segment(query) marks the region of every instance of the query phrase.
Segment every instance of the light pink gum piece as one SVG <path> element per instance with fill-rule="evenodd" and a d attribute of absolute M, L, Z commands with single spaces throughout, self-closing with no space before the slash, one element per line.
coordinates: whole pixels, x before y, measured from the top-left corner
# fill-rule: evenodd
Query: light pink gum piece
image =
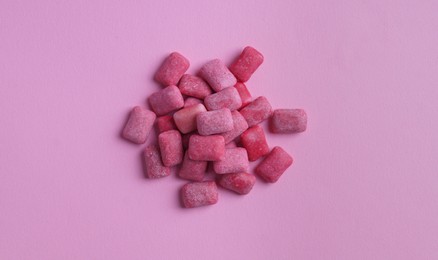
<path fill-rule="evenodd" d="M 281 147 L 275 146 L 272 150 L 264 159 L 255 169 L 255 173 L 259 175 L 263 179 L 267 182 L 273 183 L 277 182 L 286 169 L 291 166 L 293 162 L 293 158 L 285 151 Z"/>
<path fill-rule="evenodd" d="M 166 115 L 164 116 L 158 117 L 156 120 L 157 124 L 157 128 L 159 133 L 165 132 L 165 131 L 177 129 L 177 128 L 174 121 L 172 116 L 168 115 Z"/>
<path fill-rule="evenodd" d="M 183 56 L 179 52 L 174 52 L 167 56 L 159 68 L 155 75 L 155 80 L 161 84 L 165 86 L 173 85 L 177 85 L 177 84 L 185 72 L 186 72 L 190 65 L 189 61 Z"/>
<path fill-rule="evenodd" d="M 183 158 L 183 151 L 182 140 L 180 132 L 176 130 L 170 130 L 159 134 L 158 139 L 162 159 L 164 166 L 171 167 L 177 165 L 181 163 Z"/>
<path fill-rule="evenodd" d="M 271 132 L 276 133 L 296 133 L 305 131 L 307 127 L 307 116 L 306 112 L 302 109 L 276 109 L 273 113 L 270 119 L 270 123 L 269 127 Z"/>
<path fill-rule="evenodd" d="M 183 162 L 178 174 L 180 178 L 181 178 L 194 181 L 202 181 L 204 178 L 207 168 L 208 161 L 199 161 L 191 160 L 188 155 L 188 152 L 186 152 L 184 158 Z"/>
<path fill-rule="evenodd" d="M 230 71 L 234 74 L 239 81 L 244 82 L 248 81 L 252 75 L 263 62 L 264 58 L 262 54 L 252 47 L 248 46 L 247 45 L 239 56 L 230 67 Z"/>
<path fill-rule="evenodd" d="M 232 141 L 228 143 L 225 145 L 226 150 L 227 149 L 232 148 L 234 148 L 238 147 L 236 143 L 237 142 Z"/>
<path fill-rule="evenodd" d="M 223 136 L 217 135 L 204 136 L 196 135 L 192 135 L 189 141 L 188 154 L 190 159 L 194 160 L 203 161 L 218 161 L 224 158 L 225 151 L 225 145 Z"/>
<path fill-rule="evenodd" d="M 261 126 L 256 125 L 250 128 L 241 134 L 241 142 L 243 147 L 247 150 L 249 161 L 254 161 L 265 155 L 269 153 L 269 149 L 264 132 Z"/>
<path fill-rule="evenodd" d="M 193 75 L 192 75 L 187 74 L 183 75 L 178 86 L 182 94 L 200 99 L 204 99 L 204 98 L 212 93 L 212 90 L 208 84 L 201 78 Z"/>
<path fill-rule="evenodd" d="M 213 90 L 217 92 L 225 88 L 234 86 L 237 81 L 234 75 L 233 75 L 222 61 L 218 59 L 215 59 L 208 62 L 202 67 L 200 71 L 200 75 L 203 79 L 207 81 Z"/>
<path fill-rule="evenodd" d="M 249 169 L 249 164 L 247 152 L 245 148 L 238 147 L 236 148 L 225 149 L 225 153 L 222 160 L 213 162 L 213 167 L 214 171 L 218 174 L 222 174 L 242 172 L 247 172 Z"/>
<path fill-rule="evenodd" d="M 197 98 L 189 97 L 185 99 L 184 104 L 184 108 L 187 107 L 192 106 L 198 104 L 203 104 L 203 101 Z"/>
<path fill-rule="evenodd" d="M 248 125 L 244 117 L 237 111 L 233 111 L 232 113 L 231 111 L 233 122 L 233 129 L 227 132 L 221 134 L 224 138 L 226 144 L 232 141 L 239 136 L 245 131 L 248 129 Z"/>
<path fill-rule="evenodd" d="M 239 94 L 236 88 L 232 87 L 228 87 L 216 93 L 210 95 L 205 98 L 204 101 L 205 105 L 208 110 L 216 110 L 224 108 L 228 108 L 232 111 L 239 109 L 242 105 L 242 102 Z"/>
<path fill-rule="evenodd" d="M 150 95 L 149 99 L 148 99 L 153 111 L 159 116 L 161 116 L 178 109 L 182 108 L 184 105 L 184 100 L 177 86 L 172 85 Z"/>
<path fill-rule="evenodd" d="M 248 194 L 252 189 L 256 181 L 256 177 L 252 174 L 246 173 L 232 173 L 228 174 L 222 175 L 219 181 L 219 185 L 224 188 L 235 192 L 242 195 Z"/>
<path fill-rule="evenodd" d="M 146 147 L 143 154 L 144 158 L 144 163 L 147 177 L 153 179 L 169 176 L 170 174 L 170 167 L 167 167 L 163 165 L 160 153 L 158 146 L 154 145 L 149 145 L 151 146 Z"/>
<path fill-rule="evenodd" d="M 264 96 L 260 96 L 239 111 L 246 120 L 249 126 L 250 127 L 260 123 L 270 117 L 270 116 L 272 112 L 272 108 L 268 100 Z"/>
<path fill-rule="evenodd" d="M 203 182 L 195 182 L 186 184 L 182 187 L 181 192 L 182 201 L 185 208 L 191 208 L 203 206 L 216 204 L 218 200 L 218 192 L 216 183 L 213 181 L 207 181 Z"/>
<path fill-rule="evenodd" d="M 175 112 L 173 116 L 175 123 L 178 129 L 184 134 L 191 132 L 197 129 L 197 115 L 203 112 L 207 111 L 203 104 L 198 104 L 196 105 L 190 106 L 179 110 L 179 111 Z"/>
<path fill-rule="evenodd" d="M 137 106 L 131 110 L 129 118 L 123 130 L 122 135 L 124 138 L 134 143 L 139 144 L 145 143 L 153 125 L 156 118 L 155 113 L 144 108 Z"/>
<path fill-rule="evenodd" d="M 235 86 L 234 86 L 238 92 L 240 96 L 242 103 L 242 107 L 244 107 L 252 101 L 252 97 L 245 84 L 241 82 L 237 82 Z"/>
<path fill-rule="evenodd" d="M 232 115 L 230 110 L 226 108 L 224 109 L 202 112 L 197 115 L 197 130 L 200 135 L 207 135 L 218 134 L 230 131 L 233 129 L 233 120 Z"/>

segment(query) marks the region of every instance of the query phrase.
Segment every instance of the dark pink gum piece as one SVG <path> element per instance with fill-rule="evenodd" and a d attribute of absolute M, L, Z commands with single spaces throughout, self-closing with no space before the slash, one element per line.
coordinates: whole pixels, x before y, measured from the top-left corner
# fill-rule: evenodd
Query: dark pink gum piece
<path fill-rule="evenodd" d="M 250 128 L 241 134 L 241 142 L 244 148 L 247 150 L 249 161 L 254 161 L 265 155 L 269 153 L 269 147 L 267 143 L 263 128 L 258 125 L 256 125 Z"/>
<path fill-rule="evenodd" d="M 187 152 L 186 151 L 182 165 L 178 173 L 179 177 L 185 179 L 195 181 L 201 181 L 204 179 L 207 168 L 208 161 L 199 161 L 191 160 L 189 157 Z"/>
<path fill-rule="evenodd" d="M 233 111 L 232 113 L 231 111 L 233 122 L 233 129 L 227 132 L 221 134 L 224 138 L 225 139 L 225 143 L 227 144 L 232 141 L 239 136 L 246 130 L 248 129 L 248 125 L 244 117 L 237 111 Z"/>
<path fill-rule="evenodd" d="M 199 104 L 203 104 L 203 101 L 201 99 L 190 97 L 189 97 L 185 99 L 184 104 L 184 108 Z"/>
<path fill-rule="evenodd" d="M 194 134 L 190 137 L 188 150 L 189 158 L 193 160 L 204 161 L 217 161 L 223 159 L 225 151 L 225 144 L 223 136 L 217 135 L 203 136 Z"/>
<path fill-rule="evenodd" d="M 124 138 L 134 143 L 139 144 L 145 143 L 154 123 L 156 116 L 153 112 L 141 107 L 137 106 L 131 110 L 129 118 L 123 130 L 122 135 Z"/>
<path fill-rule="evenodd" d="M 185 72 L 186 72 L 190 65 L 189 61 L 184 56 L 177 52 L 173 52 L 167 57 L 165 59 L 159 68 L 155 75 L 155 80 L 161 84 L 165 86 L 173 85 L 177 85 L 177 84 Z"/>
<path fill-rule="evenodd" d="M 218 200 L 218 195 L 217 186 L 214 181 L 207 181 L 203 182 L 195 182 L 186 184 L 182 187 L 181 192 L 182 201 L 185 208 L 191 208 L 203 206 L 216 204 Z"/>
<path fill-rule="evenodd" d="M 177 129 L 177 128 L 174 121 L 172 116 L 168 115 L 163 116 L 159 117 L 156 119 L 158 132 L 161 133 L 169 130 L 173 130 Z"/>
<path fill-rule="evenodd" d="M 252 174 L 246 173 L 232 173 L 228 174 L 222 175 L 218 182 L 220 186 L 224 188 L 235 192 L 242 195 L 248 194 L 252 189 L 256 181 L 256 177 Z"/>
<path fill-rule="evenodd" d="M 233 120 L 231 112 L 228 108 L 221 109 L 212 111 L 200 112 L 197 116 L 197 129 L 200 135 L 207 135 L 218 134 L 222 133 L 227 132 L 233 129 Z"/>
<path fill-rule="evenodd" d="M 199 73 L 202 78 L 207 81 L 210 86 L 213 90 L 217 92 L 223 90 L 224 88 L 231 87 L 235 85 L 237 81 L 234 75 L 233 75 L 222 61 L 218 59 L 214 59 L 206 63 L 201 69 Z"/>
<path fill-rule="evenodd" d="M 234 86 L 238 92 L 240 96 L 242 102 L 242 106 L 240 107 L 244 107 L 252 101 L 252 97 L 245 84 L 241 82 L 237 82 L 235 86 Z"/>
<path fill-rule="evenodd" d="M 264 58 L 262 54 L 252 47 L 247 46 L 235 61 L 230 67 L 230 71 L 234 74 L 239 81 L 244 82 L 248 81 L 252 75 L 263 62 Z"/>
<path fill-rule="evenodd" d="M 214 171 L 218 174 L 223 174 L 241 172 L 247 172 L 249 169 L 249 164 L 248 157 L 246 149 L 241 147 L 225 149 L 225 153 L 222 160 L 213 162 L 213 167 Z"/>
<path fill-rule="evenodd" d="M 154 112 L 159 116 L 161 116 L 178 109 L 182 108 L 184 105 L 184 100 L 177 86 L 172 85 L 150 95 L 148 100 L 151 107 Z"/>
<path fill-rule="evenodd" d="M 164 166 L 171 167 L 177 165 L 181 163 L 183 158 L 183 151 L 182 138 L 180 132 L 176 130 L 170 130 L 159 134 L 158 139 L 161 155 Z"/>
<path fill-rule="evenodd" d="M 264 159 L 255 169 L 255 173 L 259 175 L 263 179 L 267 182 L 272 183 L 277 182 L 281 175 L 285 172 L 287 168 L 291 166 L 293 162 L 293 158 L 285 151 L 281 147 L 275 146 L 272 150 Z"/>
<path fill-rule="evenodd" d="M 232 87 L 228 87 L 216 93 L 210 95 L 205 98 L 204 101 L 205 105 L 208 110 L 216 110 L 224 108 L 228 108 L 232 111 L 239 109 L 242 105 L 242 102 L 239 93 L 236 88 Z"/>
<path fill-rule="evenodd" d="M 276 133 L 297 133 L 305 131 L 307 127 L 307 116 L 306 112 L 302 109 L 276 109 L 273 113 L 270 119 L 270 123 L 269 127 L 271 132 Z"/>
<path fill-rule="evenodd" d="M 169 176 L 170 174 L 170 167 L 167 167 L 163 165 L 161 158 L 160 152 L 157 145 L 151 145 L 147 147 L 146 147 L 143 154 L 146 174 L 147 178 L 154 179 Z"/>
<path fill-rule="evenodd" d="M 247 122 L 250 127 L 260 123 L 268 118 L 269 118 L 272 113 L 272 108 L 268 100 L 264 96 L 260 96 L 246 106 L 240 110 L 240 112 Z"/>
<path fill-rule="evenodd" d="M 193 75 L 186 74 L 184 75 L 183 75 L 180 81 L 178 86 L 182 94 L 200 99 L 204 99 L 205 97 L 209 95 L 213 92 L 209 85 L 201 78 Z"/>

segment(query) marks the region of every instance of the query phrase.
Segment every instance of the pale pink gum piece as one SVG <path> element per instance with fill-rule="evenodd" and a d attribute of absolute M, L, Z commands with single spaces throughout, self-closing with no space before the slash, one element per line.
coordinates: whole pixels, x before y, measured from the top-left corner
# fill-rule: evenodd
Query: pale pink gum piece
<path fill-rule="evenodd" d="M 184 100 L 177 86 L 172 85 L 150 95 L 149 99 L 148 99 L 153 111 L 159 116 L 161 116 L 178 109 L 182 108 L 184 105 Z"/>
<path fill-rule="evenodd" d="M 215 161 L 213 164 L 214 171 L 218 174 L 222 174 L 242 172 L 247 172 L 249 169 L 249 164 L 247 152 L 245 148 L 238 147 L 234 148 L 226 149 L 223 159 L 219 161 Z"/>
<path fill-rule="evenodd" d="M 197 98 L 189 97 L 185 99 L 184 104 L 184 108 L 198 104 L 203 104 L 203 101 Z"/>
<path fill-rule="evenodd" d="M 252 75 L 263 62 L 264 58 L 262 54 L 252 47 L 247 45 L 239 56 L 230 67 L 230 71 L 234 74 L 239 81 L 244 82 L 248 81 Z"/>
<path fill-rule="evenodd" d="M 269 153 L 269 149 L 263 129 L 258 124 L 250 128 L 241 134 L 241 142 L 243 147 L 247 150 L 249 161 L 254 161 L 265 155 Z"/>
<path fill-rule="evenodd" d="M 180 132 L 176 130 L 170 130 L 159 134 L 158 139 L 162 159 L 164 166 L 171 167 L 177 165 L 181 163 L 183 158 L 183 151 L 182 140 Z"/>
<path fill-rule="evenodd" d="M 276 109 L 273 113 L 270 119 L 270 123 L 269 127 L 271 132 L 276 133 L 297 133 L 305 131 L 307 127 L 307 116 L 306 112 L 302 109 Z"/>
<path fill-rule="evenodd" d="M 234 148 L 238 147 L 236 143 L 237 142 L 232 141 L 228 143 L 225 145 L 226 150 L 227 149 L 232 148 Z"/>
<path fill-rule="evenodd" d="M 224 138 L 226 144 L 232 141 L 239 136 L 246 130 L 248 129 L 248 125 L 244 117 L 237 111 L 233 111 L 232 113 L 231 111 L 233 122 L 233 129 L 227 132 L 221 134 Z"/>
<path fill-rule="evenodd" d="M 249 127 L 253 126 L 260 123 L 268 118 L 269 118 L 272 113 L 272 108 L 268 100 L 264 96 L 260 96 L 246 106 L 240 110 L 240 112 L 247 122 Z"/>
<path fill-rule="evenodd" d="M 232 115 L 230 110 L 226 108 L 224 109 L 202 112 L 197 115 L 197 129 L 200 135 L 207 135 L 218 134 L 222 133 L 227 132 L 233 129 L 233 120 Z"/>
<path fill-rule="evenodd" d="M 205 105 L 208 110 L 216 110 L 224 108 L 228 108 L 232 111 L 239 109 L 242 105 L 242 102 L 239 94 L 236 88 L 232 87 L 228 87 L 216 93 L 210 95 L 205 98 L 204 101 Z"/>
<path fill-rule="evenodd" d="M 183 186 L 181 190 L 181 195 L 183 204 L 185 208 L 191 208 L 203 206 L 216 204 L 218 200 L 218 195 L 217 186 L 214 181 L 206 181 L 204 182 L 198 182 L 188 183 Z"/>
<path fill-rule="evenodd" d="M 187 74 L 183 75 L 178 86 L 182 94 L 200 99 L 204 99 L 204 98 L 212 93 L 212 90 L 208 84 L 201 78 L 193 75 L 192 75 Z"/>
<path fill-rule="evenodd" d="M 219 180 L 219 185 L 224 188 L 235 192 L 242 195 L 248 194 L 252 189 L 256 181 L 256 177 L 252 174 L 246 173 L 229 173 L 231 174 L 226 174 L 221 176 Z"/>
<path fill-rule="evenodd" d="M 123 130 L 122 135 L 124 138 L 132 142 L 139 144 L 145 143 L 153 125 L 156 118 L 155 113 L 144 108 L 137 106 L 131 110 L 129 118 Z"/>
<path fill-rule="evenodd" d="M 161 84 L 165 86 L 173 85 L 177 85 L 177 84 L 185 72 L 186 72 L 190 65 L 189 61 L 183 56 L 179 52 L 174 52 L 167 56 L 159 68 L 155 75 L 155 80 Z"/>
<path fill-rule="evenodd" d="M 177 128 L 174 121 L 172 116 L 168 115 L 166 115 L 164 116 L 158 117 L 156 120 L 157 124 L 157 128 L 159 133 L 165 132 L 165 131 L 177 129 Z"/>
<path fill-rule="evenodd" d="M 264 159 L 255 169 L 255 173 L 259 175 L 263 179 L 267 182 L 274 183 L 280 178 L 287 168 L 291 166 L 293 162 L 293 158 L 285 151 L 281 147 L 275 146 L 272 150 Z"/>
<path fill-rule="evenodd" d="M 173 117 L 176 125 L 181 132 L 181 133 L 185 134 L 193 131 L 197 129 L 197 116 L 199 113 L 206 112 L 206 108 L 202 104 L 199 104 L 191 106 L 182 109 L 174 113 Z"/>
<path fill-rule="evenodd" d="M 241 82 L 237 82 L 235 86 L 234 86 L 237 90 L 240 96 L 242 102 L 242 106 L 240 107 L 244 107 L 252 101 L 252 97 L 245 84 Z"/>
<path fill-rule="evenodd" d="M 222 61 L 218 59 L 215 59 L 208 62 L 202 67 L 200 71 L 200 75 L 203 79 L 207 81 L 213 90 L 217 92 L 225 88 L 234 86 L 237 81 L 234 75 L 233 75 Z"/>
<path fill-rule="evenodd" d="M 224 155 L 225 151 L 225 145 L 223 136 L 217 135 L 203 136 L 194 134 L 190 137 L 188 151 L 189 158 L 193 160 L 204 161 L 218 161 L 222 159 Z"/>
<path fill-rule="evenodd" d="M 199 161 L 191 160 L 188 155 L 188 152 L 186 152 L 184 157 L 183 162 L 178 174 L 180 178 L 181 178 L 194 181 L 202 181 L 204 178 L 207 168 L 208 161 Z"/>
<path fill-rule="evenodd" d="M 170 167 L 167 167 L 163 165 L 160 153 L 158 146 L 154 145 L 151 145 L 146 147 L 143 154 L 144 158 L 144 163 L 147 177 L 153 179 L 158 178 L 165 177 L 170 175 Z"/>

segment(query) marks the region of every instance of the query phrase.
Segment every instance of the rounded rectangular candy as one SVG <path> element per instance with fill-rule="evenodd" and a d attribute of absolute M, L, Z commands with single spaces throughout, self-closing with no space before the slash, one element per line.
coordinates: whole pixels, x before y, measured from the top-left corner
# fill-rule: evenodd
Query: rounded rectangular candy
<path fill-rule="evenodd" d="M 144 164 L 146 172 L 146 176 L 149 178 L 153 179 L 158 178 L 165 177 L 170 175 L 170 167 L 167 167 L 163 165 L 159 149 L 156 145 L 151 145 L 146 147 L 143 154 L 144 160 Z"/>
<path fill-rule="evenodd" d="M 274 183 L 280 178 L 287 168 L 291 166 L 293 162 L 293 158 L 285 151 L 281 147 L 275 146 L 272 150 L 264 159 L 255 169 L 255 173 L 259 175 L 263 179 L 267 182 Z"/>
<path fill-rule="evenodd" d="M 233 129 L 233 120 L 232 115 L 230 110 L 226 108 L 212 111 L 200 112 L 197 116 L 197 129 L 200 135 L 209 135 L 223 133 L 229 131 Z"/>
<path fill-rule="evenodd" d="M 186 179 L 194 181 L 202 181 L 204 178 L 207 168 L 207 161 L 199 161 L 191 160 L 188 155 L 188 152 L 186 152 L 184 158 L 183 162 L 178 174 L 180 178 Z"/>
<path fill-rule="evenodd" d="M 307 126 L 307 116 L 306 112 L 302 109 L 276 109 L 273 113 L 270 119 L 270 123 L 269 127 L 271 132 L 276 133 L 296 133 L 305 131 Z"/>
<path fill-rule="evenodd" d="M 197 115 L 202 112 L 206 112 L 207 111 L 203 104 L 198 104 L 196 105 L 190 106 L 182 109 L 174 113 L 173 117 L 176 125 L 181 132 L 181 133 L 185 134 L 193 131 L 197 129 Z"/>
<path fill-rule="evenodd" d="M 239 136 L 246 130 L 248 129 L 248 125 L 244 117 L 237 111 L 233 111 L 232 113 L 231 111 L 233 122 L 233 129 L 227 132 L 225 132 L 221 134 L 224 138 L 226 144 L 232 141 Z"/>
<path fill-rule="evenodd" d="M 203 104 L 203 101 L 197 98 L 189 97 L 185 99 L 184 103 L 184 107 L 187 107 L 192 106 L 198 104 Z"/>
<path fill-rule="evenodd" d="M 242 103 L 242 107 L 244 107 L 252 101 L 252 97 L 245 84 L 241 82 L 237 82 L 235 86 L 234 86 L 238 92 L 240 96 Z"/>
<path fill-rule="evenodd" d="M 242 102 L 239 93 L 236 88 L 232 87 L 228 87 L 216 93 L 210 95 L 205 98 L 204 101 L 205 105 L 208 110 L 216 110 L 224 108 L 228 108 L 232 111 L 239 109 L 242 105 Z"/>
<path fill-rule="evenodd" d="M 260 96 L 246 106 L 240 110 L 240 112 L 245 119 L 250 127 L 260 123 L 265 120 L 270 116 L 272 112 L 272 108 L 268 100 L 264 96 Z"/>
<path fill-rule="evenodd" d="M 225 149 L 224 158 L 219 161 L 213 162 L 213 167 L 214 171 L 218 174 L 222 174 L 242 172 L 247 172 L 249 169 L 249 164 L 247 152 L 245 148 L 238 147 L 236 148 Z"/>
<path fill-rule="evenodd" d="M 183 151 L 182 140 L 180 132 L 176 130 L 170 130 L 159 134 L 158 139 L 162 160 L 164 165 L 168 167 L 174 166 L 182 162 L 183 156 Z"/>
<path fill-rule="evenodd" d="M 248 81 L 252 75 L 263 62 L 264 58 L 263 55 L 254 48 L 250 46 L 246 46 L 242 52 L 239 56 L 230 67 L 230 71 L 234 74 L 239 81 L 244 82 Z"/>
<path fill-rule="evenodd" d="M 207 181 L 203 182 L 195 182 L 186 184 L 182 187 L 181 192 L 182 201 L 185 208 L 191 208 L 203 206 L 216 204 L 218 200 L 218 195 L 217 186 L 214 181 Z"/>
<path fill-rule="evenodd" d="M 217 92 L 225 88 L 234 86 L 237 81 L 235 77 L 229 70 L 225 64 L 219 59 L 215 59 L 208 62 L 202 67 L 200 71 L 200 75 L 203 79 L 207 81 L 213 90 Z"/>
<path fill-rule="evenodd" d="M 145 142 L 150 132 L 156 118 L 155 113 L 144 108 L 137 106 L 131 110 L 129 118 L 123 130 L 122 135 L 124 138 L 138 144 L 146 143 Z"/>
<path fill-rule="evenodd" d="M 183 75 L 178 86 L 182 94 L 189 96 L 196 97 L 194 98 L 204 99 L 204 98 L 212 93 L 212 90 L 208 84 L 201 78 L 193 75 L 192 75 L 187 74 Z"/>
<path fill-rule="evenodd" d="M 177 86 L 172 85 L 150 95 L 149 99 L 148 99 L 153 111 L 159 116 L 161 116 L 178 109 L 184 107 L 184 100 Z"/>
<path fill-rule="evenodd" d="M 171 130 L 177 129 L 173 117 L 169 115 L 165 115 L 165 116 L 158 117 L 156 121 L 157 123 L 158 132 L 161 133 L 166 131 Z"/>
<path fill-rule="evenodd" d="M 264 132 L 261 126 L 256 125 L 250 128 L 241 134 L 241 142 L 243 146 L 247 151 L 249 160 L 254 161 L 265 155 L 269 153 L 269 149 Z"/>
<path fill-rule="evenodd" d="M 186 72 L 190 65 L 189 61 L 184 56 L 177 52 L 174 52 L 167 56 L 159 68 L 155 75 L 155 80 L 165 86 L 176 85 L 179 81 L 185 72 Z"/>
<path fill-rule="evenodd" d="M 188 150 L 189 158 L 193 160 L 206 161 L 217 161 L 222 159 L 224 155 L 225 151 L 225 144 L 223 136 L 218 135 L 202 136 L 193 134 L 190 138 Z"/>
<path fill-rule="evenodd" d="M 230 190 L 242 195 L 248 194 L 252 189 L 255 183 L 256 179 L 256 178 L 253 174 L 245 173 L 232 173 L 228 174 L 222 175 L 219 181 L 219 185 L 226 189 Z"/>

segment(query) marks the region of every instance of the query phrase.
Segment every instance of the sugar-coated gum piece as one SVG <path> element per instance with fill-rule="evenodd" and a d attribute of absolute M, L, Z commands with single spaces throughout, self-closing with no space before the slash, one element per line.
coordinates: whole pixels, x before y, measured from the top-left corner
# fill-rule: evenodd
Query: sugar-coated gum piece
<path fill-rule="evenodd" d="M 302 109 L 276 109 L 273 113 L 270 119 L 269 126 L 270 131 L 274 133 L 297 133 L 305 131 L 307 127 L 307 116 L 306 112 Z"/>
<path fill-rule="evenodd" d="M 203 136 L 194 134 L 190 137 L 188 150 L 189 158 L 193 160 L 208 161 L 217 161 L 223 159 L 225 151 L 225 144 L 223 136 L 217 135 Z"/>
<path fill-rule="evenodd" d="M 170 167 L 167 167 L 163 165 L 160 153 L 158 146 L 154 145 L 150 145 L 145 148 L 143 155 L 144 159 L 145 173 L 148 178 L 153 179 L 169 176 L 170 174 Z"/>
<path fill-rule="evenodd" d="M 218 59 L 215 59 L 208 62 L 201 68 L 200 72 L 200 76 L 205 80 L 206 80 L 212 89 L 217 92 L 223 90 L 224 88 L 231 87 L 235 85 L 237 81 L 234 75 L 233 75 L 222 61 Z"/>
<path fill-rule="evenodd" d="M 155 113 L 144 108 L 137 106 L 131 110 L 129 118 L 123 130 L 122 135 L 124 138 L 135 143 L 140 144 L 144 143 L 149 135 L 150 132 L 156 118 Z"/>
<path fill-rule="evenodd" d="M 186 58 L 178 52 L 174 52 L 167 56 L 159 68 L 155 75 L 155 80 L 161 84 L 165 86 L 176 85 L 187 70 L 189 68 L 190 64 L 187 58 Z"/>
<path fill-rule="evenodd" d="M 179 110 L 179 111 L 175 112 L 173 116 L 175 123 L 178 129 L 184 134 L 191 132 L 197 129 L 197 115 L 202 112 L 206 112 L 207 111 L 203 104 L 198 104 L 196 105 L 190 106 Z"/>
<path fill-rule="evenodd" d="M 291 166 L 293 162 L 293 158 L 285 151 L 281 147 L 275 146 L 272 150 L 264 159 L 255 169 L 255 173 L 259 175 L 263 179 L 267 182 L 271 183 L 275 183 L 287 169 Z"/>
<path fill-rule="evenodd" d="M 178 129 L 177 128 L 174 121 L 172 116 L 168 115 L 163 116 L 159 117 L 156 120 L 158 132 L 160 133 L 170 130 Z"/>
<path fill-rule="evenodd" d="M 185 208 L 191 208 L 203 206 L 216 204 L 218 200 L 218 195 L 217 186 L 214 181 L 206 181 L 204 182 L 198 182 L 188 183 L 183 186 L 181 190 L 181 195 L 183 204 Z"/>
<path fill-rule="evenodd" d="M 229 173 L 231 174 L 226 174 L 222 175 L 218 182 L 220 186 L 224 188 L 235 192 L 242 195 L 248 194 L 252 189 L 256 181 L 256 177 L 252 174 L 246 173 Z"/>
<path fill-rule="evenodd" d="M 247 122 L 250 127 L 260 123 L 270 117 L 270 116 L 272 112 L 272 108 L 268 100 L 264 96 L 260 96 L 246 106 L 240 110 L 240 112 Z"/>
<path fill-rule="evenodd" d="M 184 158 L 182 165 L 178 173 L 179 177 L 185 179 L 195 181 L 202 181 L 204 178 L 207 168 L 208 161 L 199 161 L 191 160 L 188 155 L 188 152 L 186 152 Z"/>
<path fill-rule="evenodd" d="M 230 71 L 234 74 L 239 81 L 244 82 L 248 81 L 252 75 L 263 62 L 264 58 L 262 54 L 254 48 L 250 46 L 246 46 L 235 62 L 230 66 Z"/>
<path fill-rule="evenodd" d="M 228 108 L 221 109 L 212 111 L 200 112 L 197 116 L 197 129 L 200 135 L 207 135 L 218 134 L 222 133 L 227 132 L 233 129 L 233 120 L 231 112 Z"/>
<path fill-rule="evenodd" d="M 210 95 L 205 98 L 204 101 L 205 105 L 208 110 L 216 110 L 224 108 L 228 108 L 232 111 L 239 109 L 242 105 L 242 102 L 239 93 L 236 88 L 232 87 L 228 87 L 216 93 Z"/>
<path fill-rule="evenodd" d="M 197 98 L 189 97 L 185 99 L 184 104 L 184 108 L 195 105 L 199 104 L 203 104 L 203 101 Z"/>
<path fill-rule="evenodd" d="M 183 107 L 184 105 L 184 100 L 177 86 L 172 85 L 150 95 L 148 101 L 151 106 L 153 111 L 159 116 L 161 116 Z"/>
<path fill-rule="evenodd" d="M 226 144 L 232 141 L 239 136 L 246 130 L 248 129 L 248 125 L 244 117 L 237 111 L 233 111 L 232 113 L 231 111 L 233 122 L 233 129 L 227 132 L 221 134 L 224 138 Z"/>
<path fill-rule="evenodd" d="M 205 97 L 209 95 L 213 92 L 209 85 L 201 78 L 193 75 L 192 75 L 187 74 L 183 75 L 178 86 L 182 94 L 200 99 L 204 99 Z"/>
<path fill-rule="evenodd" d="M 158 139 L 162 160 L 164 165 L 168 167 L 174 166 L 180 164 L 183 158 L 183 151 L 182 140 L 180 132 L 176 130 L 170 130 L 159 134 Z"/>
<path fill-rule="evenodd" d="M 217 174 L 223 174 L 241 172 L 247 172 L 249 169 L 249 164 L 248 157 L 246 149 L 241 147 L 225 149 L 224 158 L 219 161 L 213 162 L 213 166 L 214 170 Z"/>
<path fill-rule="evenodd" d="M 269 147 L 267 143 L 263 128 L 258 125 L 254 125 L 256 126 L 251 127 L 244 132 L 241 136 L 241 142 L 244 148 L 247 150 L 249 161 L 254 161 L 265 155 L 269 153 Z"/>
<path fill-rule="evenodd" d="M 242 106 L 240 107 L 244 107 L 252 101 L 252 97 L 250 93 L 245 84 L 241 82 L 237 82 L 235 86 L 234 86 L 238 92 L 240 96 L 242 102 Z"/>

